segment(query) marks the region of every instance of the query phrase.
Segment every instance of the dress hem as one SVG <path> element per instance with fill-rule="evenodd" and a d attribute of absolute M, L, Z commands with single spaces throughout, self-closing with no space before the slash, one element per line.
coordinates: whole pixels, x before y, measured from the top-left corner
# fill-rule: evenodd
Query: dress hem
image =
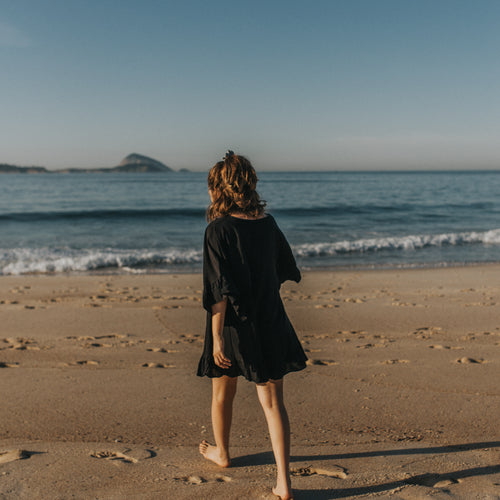
<path fill-rule="evenodd" d="M 297 367 L 291 367 L 285 370 L 281 376 L 277 377 L 261 378 L 263 379 L 249 377 L 240 372 L 234 376 L 226 375 L 232 378 L 236 378 L 241 376 L 250 382 L 253 382 L 258 384 L 267 382 L 271 380 L 280 380 L 289 373 L 296 372 L 303 370 L 308 366 L 304 363 L 296 366 Z M 207 373 L 199 373 L 198 371 L 197 376 L 200 377 L 207 377 L 211 379 L 214 378 L 220 378 L 226 374 L 222 373 L 219 375 L 211 375 Z"/>

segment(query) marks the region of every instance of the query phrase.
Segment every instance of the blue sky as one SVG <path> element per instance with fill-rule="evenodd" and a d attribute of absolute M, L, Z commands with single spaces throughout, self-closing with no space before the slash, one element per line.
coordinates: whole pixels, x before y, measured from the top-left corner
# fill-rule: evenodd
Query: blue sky
<path fill-rule="evenodd" d="M 208 169 L 229 147 L 248 156 L 259 170 L 500 168 L 500 3 L 496 0 L 369 0 L 267 1 L 69 0 L 0 0 L 0 162 L 22 165 L 43 165 L 51 168 L 113 166 L 131 152 L 143 153 L 176 168 Z"/>

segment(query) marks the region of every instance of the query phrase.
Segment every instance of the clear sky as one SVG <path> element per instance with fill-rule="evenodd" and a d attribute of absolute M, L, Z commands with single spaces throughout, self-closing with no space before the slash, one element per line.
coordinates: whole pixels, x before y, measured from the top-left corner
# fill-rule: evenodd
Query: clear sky
<path fill-rule="evenodd" d="M 129 153 L 138 152 L 159 160 L 174 168 L 208 169 L 229 147 L 248 156 L 259 170 L 500 168 L 500 2 L 496 0 L 176 0 L 0 0 L 0 162 L 55 168 L 113 166 Z"/>

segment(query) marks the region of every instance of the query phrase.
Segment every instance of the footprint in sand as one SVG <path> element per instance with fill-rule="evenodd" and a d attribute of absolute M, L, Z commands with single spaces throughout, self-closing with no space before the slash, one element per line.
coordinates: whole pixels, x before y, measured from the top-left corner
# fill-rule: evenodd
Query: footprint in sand
<path fill-rule="evenodd" d="M 462 339 L 459 339 L 467 342 L 470 342 L 475 341 L 477 337 L 475 336 L 478 334 L 472 333 L 468 333 L 468 334 L 460 338 Z"/>
<path fill-rule="evenodd" d="M 107 334 L 93 337 L 97 340 L 104 339 L 120 339 L 125 337 L 127 336 L 123 334 L 111 333 L 112 334 Z"/>
<path fill-rule="evenodd" d="M 487 362 L 483 359 L 478 359 L 467 357 L 463 357 L 461 358 L 456 360 L 455 362 L 461 364 L 483 364 Z"/>
<path fill-rule="evenodd" d="M 25 287 L 18 286 L 8 291 L 11 293 L 16 294 L 23 294 L 27 293 L 26 290 L 30 290 L 32 288 L 29 286 L 23 286 Z"/>
<path fill-rule="evenodd" d="M 40 350 L 40 347 L 36 346 L 37 342 L 35 340 L 27 338 L 15 338 L 17 339 L 9 338 L 3 338 L 2 343 L 9 345 L 0 348 L 0 350 L 6 349 L 23 350 Z"/>
<path fill-rule="evenodd" d="M 136 346 L 140 344 L 149 344 L 151 341 L 144 339 L 140 339 L 136 340 L 121 340 L 119 344 L 122 347 L 132 347 Z"/>
<path fill-rule="evenodd" d="M 338 466 L 334 466 L 328 469 L 313 467 L 308 467 L 296 469 L 291 469 L 290 473 L 294 476 L 303 476 L 303 477 L 315 475 L 319 475 L 331 477 L 341 479 L 346 479 L 348 475 L 347 470 L 342 467 Z"/>
<path fill-rule="evenodd" d="M 90 455 L 91 457 L 99 459 L 103 459 L 111 461 L 117 461 L 121 463 L 136 463 L 139 461 L 136 459 L 119 452 L 101 451 L 103 452 L 95 452 Z"/>
<path fill-rule="evenodd" d="M 326 366 L 335 365 L 339 363 L 337 361 L 331 360 L 311 359 L 313 360 L 308 359 L 310 360 L 307 360 L 306 364 L 311 365 Z"/>
<path fill-rule="evenodd" d="M 405 481 L 409 484 L 431 487 L 432 488 L 443 488 L 451 485 L 460 483 L 462 481 L 459 479 L 455 479 L 451 477 L 445 478 L 437 474 L 424 474 L 424 475 L 411 478 Z"/>
<path fill-rule="evenodd" d="M 178 477 L 174 478 L 175 481 L 180 481 L 187 484 L 194 485 L 198 485 L 203 483 L 212 482 L 224 482 L 224 483 L 232 481 L 232 478 L 228 476 L 216 476 L 213 478 L 208 479 L 200 476 L 194 475 L 190 475 L 192 476 Z"/>
<path fill-rule="evenodd" d="M 375 347 L 375 346 L 376 345 L 369 343 L 365 344 L 356 346 L 356 348 L 367 349 Z"/>
<path fill-rule="evenodd" d="M 337 331 L 337 334 L 352 335 L 366 335 L 367 333 L 367 331 L 361 330 L 355 331 L 357 330 L 344 330 L 340 331 Z"/>
<path fill-rule="evenodd" d="M 89 341 L 99 340 L 106 339 L 121 339 L 131 336 L 128 334 L 124 334 L 110 333 L 112 334 L 107 334 L 95 336 L 84 336 L 86 335 L 78 336 L 69 336 L 65 337 L 66 340 Z"/>
<path fill-rule="evenodd" d="M 18 460 L 27 459 L 31 457 L 32 453 L 29 452 L 25 450 L 11 450 L 4 452 L 0 452 L 0 464 L 2 463 L 6 463 Z"/>
<path fill-rule="evenodd" d="M 147 351 L 151 352 L 170 353 L 176 353 L 179 351 L 177 350 L 170 350 L 163 347 L 159 348 L 148 348 Z"/>
<path fill-rule="evenodd" d="M 182 338 L 182 342 L 189 343 L 198 342 L 202 342 L 201 335 L 197 334 L 181 334 L 180 337 Z"/>
<path fill-rule="evenodd" d="M 94 366 L 99 365 L 99 362 L 94 360 L 82 360 L 71 363 L 71 365 L 88 366 Z"/>
<path fill-rule="evenodd" d="M 441 345 L 437 344 L 439 345 L 432 345 L 428 346 L 429 348 L 437 350 L 462 350 L 465 348 L 458 346 L 453 346 Z"/>
<path fill-rule="evenodd" d="M 303 337 L 308 338 L 312 338 L 316 340 L 321 340 L 333 338 L 335 336 L 332 334 L 315 334 L 311 335 L 306 335 Z"/>
<path fill-rule="evenodd" d="M 82 347 L 89 348 L 102 348 L 100 347 L 109 348 L 113 346 L 110 344 L 101 343 L 97 342 L 92 342 L 94 343 L 88 343 L 83 345 Z"/>
<path fill-rule="evenodd" d="M 19 363 L 17 362 L 10 363 L 4 362 L 0 362 L 0 368 L 15 368 L 19 367 Z"/>
<path fill-rule="evenodd" d="M 460 483 L 460 480 L 456 480 L 452 478 L 448 478 L 450 479 L 446 479 L 439 481 L 432 486 L 435 488 L 442 488 L 447 487 L 453 484 L 457 484 Z"/>
<path fill-rule="evenodd" d="M 410 361 L 409 360 L 401 359 L 395 359 L 391 360 L 386 360 L 379 363 L 389 365 L 398 364 L 403 364 L 410 363 Z"/>
<path fill-rule="evenodd" d="M 52 298 L 45 300 L 43 300 L 43 302 L 58 303 L 62 302 L 63 300 L 62 298 L 58 297 L 54 298 Z"/>
<path fill-rule="evenodd" d="M 429 327 L 421 327 L 416 329 L 413 333 L 417 338 L 422 340 L 426 340 L 430 339 L 433 335 L 438 333 L 442 333 L 442 328 L 440 327 L 436 327 L 433 326 Z"/>
<path fill-rule="evenodd" d="M 133 347 L 137 345 L 137 343 L 136 341 L 126 340 L 122 340 L 119 345 L 122 347 Z"/>
<path fill-rule="evenodd" d="M 462 307 L 487 307 L 496 306 L 496 302 L 474 302 L 472 303 L 462 304 Z"/>
<path fill-rule="evenodd" d="M 176 366 L 174 365 L 163 363 L 158 363 L 150 362 L 148 363 L 143 363 L 141 366 L 141 367 L 146 368 L 172 368 Z"/>

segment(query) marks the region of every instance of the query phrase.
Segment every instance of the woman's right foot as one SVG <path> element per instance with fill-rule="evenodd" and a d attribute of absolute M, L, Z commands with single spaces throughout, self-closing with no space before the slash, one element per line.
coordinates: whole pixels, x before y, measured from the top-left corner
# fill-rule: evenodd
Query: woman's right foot
<path fill-rule="evenodd" d="M 199 450 L 202 455 L 207 459 L 212 461 L 221 467 L 226 468 L 230 466 L 230 459 L 227 454 L 223 454 L 219 451 L 218 447 L 210 444 L 204 439 L 199 446 Z"/>
<path fill-rule="evenodd" d="M 291 488 L 291 487 L 284 486 L 286 487 L 280 487 L 276 486 L 272 488 L 272 493 L 276 496 L 281 500 L 293 500 L 293 494 Z"/>

